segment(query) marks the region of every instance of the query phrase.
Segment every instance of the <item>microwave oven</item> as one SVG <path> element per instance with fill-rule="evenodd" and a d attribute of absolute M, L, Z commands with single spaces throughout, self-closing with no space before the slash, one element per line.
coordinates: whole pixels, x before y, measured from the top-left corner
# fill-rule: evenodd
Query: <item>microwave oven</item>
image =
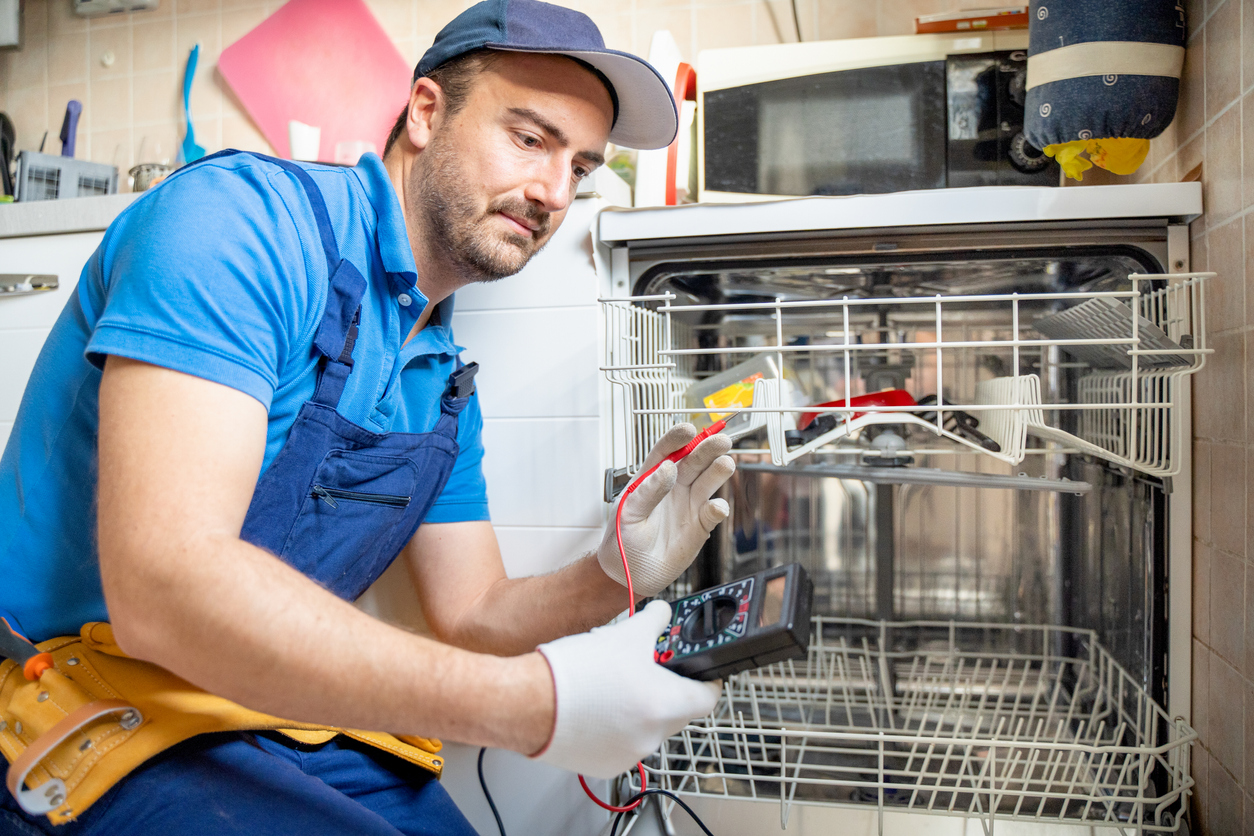
<path fill-rule="evenodd" d="M 1059 185 L 1058 164 L 1028 143 L 1023 134 L 1028 39 L 1025 31 L 883 37 L 707 50 L 698 55 L 698 189 L 701 202 L 738 202 L 794 196 L 863 194 L 952 187 L 1000 185 Z"/>

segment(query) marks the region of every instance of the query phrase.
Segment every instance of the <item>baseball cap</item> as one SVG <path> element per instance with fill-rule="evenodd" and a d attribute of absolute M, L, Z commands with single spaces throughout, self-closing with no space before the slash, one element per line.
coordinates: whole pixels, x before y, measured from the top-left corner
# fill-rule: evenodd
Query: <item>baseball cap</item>
<path fill-rule="evenodd" d="M 440 31 L 415 68 L 414 81 L 450 60 L 475 49 L 485 48 L 506 51 L 547 53 L 568 56 L 592 66 L 608 84 L 615 107 L 615 117 L 609 138 L 614 144 L 641 149 L 653 149 L 668 146 L 677 134 L 678 116 L 674 99 L 667 82 L 647 61 L 625 52 L 607 49 L 596 24 L 584 13 L 538 0 L 482 0 L 456 17 Z"/>

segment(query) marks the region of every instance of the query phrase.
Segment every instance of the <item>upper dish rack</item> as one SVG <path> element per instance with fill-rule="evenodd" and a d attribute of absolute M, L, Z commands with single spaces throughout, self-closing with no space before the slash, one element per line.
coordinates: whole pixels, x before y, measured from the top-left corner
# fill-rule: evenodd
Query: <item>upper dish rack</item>
<path fill-rule="evenodd" d="M 741 414 L 738 434 L 760 437 L 766 445 L 738 446 L 737 452 L 768 455 L 774 465 L 784 466 L 809 453 L 890 457 L 978 452 L 1015 466 L 1031 453 L 1084 453 L 1161 478 L 1179 472 L 1183 422 L 1171 419 L 1184 378 L 1202 367 L 1206 353 L 1205 283 L 1214 273 L 1130 274 L 1131 289 L 1032 293 L 783 300 L 682 305 L 673 293 L 600 300 L 604 316 L 604 371 L 611 385 L 611 433 L 614 467 L 620 474 L 636 472 L 653 444 L 675 420 L 710 421 L 709 415 Z M 753 358 L 764 371 L 741 380 L 739 403 L 693 400 L 693 385 Z M 937 394 L 940 404 L 867 406 L 856 403 L 887 370 L 911 388 Z M 823 432 L 800 439 L 788 432 L 819 412 L 833 415 Z M 965 421 L 979 432 L 963 431 L 954 419 Z"/>

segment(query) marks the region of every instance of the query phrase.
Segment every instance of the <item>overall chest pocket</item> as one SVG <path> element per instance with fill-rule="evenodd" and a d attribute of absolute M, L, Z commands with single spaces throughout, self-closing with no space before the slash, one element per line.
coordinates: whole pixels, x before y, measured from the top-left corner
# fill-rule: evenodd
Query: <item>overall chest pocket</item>
<path fill-rule="evenodd" d="M 331 451 L 318 466 L 281 555 L 284 560 L 342 597 L 355 598 L 394 560 L 409 535 L 419 487 L 419 469 L 408 458 L 350 451 Z"/>

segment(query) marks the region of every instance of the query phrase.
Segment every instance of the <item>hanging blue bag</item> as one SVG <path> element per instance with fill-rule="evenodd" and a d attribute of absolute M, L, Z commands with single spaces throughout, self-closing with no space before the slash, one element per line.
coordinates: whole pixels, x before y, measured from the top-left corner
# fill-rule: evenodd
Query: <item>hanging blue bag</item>
<path fill-rule="evenodd" d="M 1031 143 L 1057 159 L 1068 175 L 1080 180 L 1080 172 L 1095 164 L 1121 174 L 1131 173 L 1143 161 L 1151 138 L 1159 135 L 1174 119 L 1187 34 L 1183 0 L 1032 0 L 1030 7 L 1025 133 Z"/>

